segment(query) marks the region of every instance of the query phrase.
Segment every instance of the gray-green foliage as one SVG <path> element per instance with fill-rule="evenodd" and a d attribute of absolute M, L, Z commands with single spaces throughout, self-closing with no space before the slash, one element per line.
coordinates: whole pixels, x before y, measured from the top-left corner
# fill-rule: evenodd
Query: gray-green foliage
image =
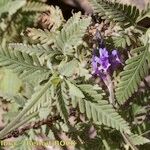
<path fill-rule="evenodd" d="M 26 4 L 26 0 L 20 0 L 22 1 L 16 0 L 12 1 L 14 0 L 1 0 L 0 3 L 0 16 L 4 13 L 8 13 L 9 15 L 13 15 L 13 14 L 17 12 L 15 11 L 17 11 Z"/>
<path fill-rule="evenodd" d="M 63 53 L 65 55 L 72 55 L 73 52 L 81 43 L 83 35 L 84 35 L 87 28 L 87 26 L 85 25 L 89 24 L 90 20 L 90 17 L 82 19 L 80 18 L 81 14 L 79 13 L 76 14 L 71 18 L 69 20 L 64 26 L 60 33 L 58 35 L 56 39 L 56 45 L 57 49 Z"/>
<path fill-rule="evenodd" d="M 42 65 L 36 55 L 29 55 L 28 53 L 24 53 L 20 51 L 14 50 L 13 51 L 8 48 L 2 48 L 1 46 L 0 55 L 0 66 L 4 66 L 9 69 L 11 69 L 21 77 L 19 78 L 26 78 L 30 77 L 32 78 L 35 74 L 38 81 L 40 78 L 44 79 L 50 74 L 50 70 Z M 41 74 L 43 74 L 42 76 L 41 78 Z M 40 75 L 40 76 L 38 75 L 39 73 Z"/>
<path fill-rule="evenodd" d="M 88 95 L 84 97 L 80 94 L 81 95 L 79 98 L 78 94 L 79 92 L 76 94 L 74 94 L 75 98 L 71 100 L 76 102 L 79 106 L 79 108 L 82 113 L 86 113 L 86 114 L 88 118 L 93 120 L 94 122 L 98 122 L 99 124 L 103 124 L 110 127 L 114 128 L 121 131 L 122 132 L 130 133 L 130 130 L 128 125 L 126 121 L 123 120 L 120 116 L 106 100 L 103 100 L 102 93 L 103 95 L 102 91 L 100 94 L 94 89 L 92 85 L 87 85 L 89 84 L 85 85 L 79 85 L 79 86 L 84 93 Z M 74 92 L 75 90 L 71 89 L 74 90 L 69 92 L 75 93 Z M 80 99 L 83 98 L 85 99 Z M 72 103 L 74 103 L 73 101 Z"/>
<path fill-rule="evenodd" d="M 139 54 L 131 58 L 126 61 L 126 66 L 124 67 L 124 71 L 121 72 L 120 75 L 122 77 L 120 83 L 119 81 L 118 88 L 116 90 L 116 96 L 118 100 L 120 103 L 124 103 L 134 92 L 138 90 L 138 87 L 140 83 L 141 79 L 143 79 L 147 74 L 148 76 L 148 64 L 147 60 L 149 55 L 148 48 L 149 48 L 147 44 L 146 46 L 137 48 L 132 51 L 130 51 L 134 54 L 138 51 L 140 50 Z"/>
<path fill-rule="evenodd" d="M 149 143 L 150 141 L 149 139 L 148 141 L 148 139 L 136 134 L 132 134 L 130 137 L 131 141 L 136 145 L 142 145 L 146 143 Z"/>
<path fill-rule="evenodd" d="M 44 12 L 49 10 L 51 8 L 49 6 L 43 3 L 37 2 L 32 1 L 34 2 L 31 1 L 30 3 L 30 1 L 24 6 L 26 7 L 21 8 L 24 10 L 22 11 L 29 12 Z"/>
<path fill-rule="evenodd" d="M 95 12 L 103 18 L 101 19 L 107 19 L 111 21 L 115 21 L 121 24 L 122 26 L 127 27 L 136 25 L 136 21 L 139 16 L 139 9 L 138 9 L 134 6 L 135 7 L 128 5 L 130 6 L 126 5 L 123 5 L 119 3 L 111 2 L 107 0 L 89 0 L 92 5 Z"/>
<path fill-rule="evenodd" d="M 0 14 L 1 18 L 0 27 L 1 38 L 0 53 L 0 67 L 12 70 L 22 82 L 17 94 L 11 93 L 4 93 L 0 92 L 0 96 L 9 103 L 14 109 L 9 111 L 5 116 L 5 120 L 10 121 L 0 133 L 0 139 L 2 139 L 16 129 L 18 129 L 37 119 L 42 121 L 48 117 L 52 117 L 56 115 L 61 117 L 61 120 L 55 121 L 53 127 L 49 121 L 47 125 L 41 126 L 40 131 L 32 130 L 27 132 L 25 135 L 15 140 L 22 140 L 23 144 L 16 144 L 12 149 L 33 149 L 24 141 L 29 140 L 34 140 L 35 136 L 40 133 L 50 138 L 58 140 L 58 136 L 63 131 L 72 140 L 77 141 L 76 148 L 83 149 L 90 149 L 92 146 L 98 149 L 126 149 L 129 145 L 131 149 L 136 149 L 136 146 L 144 145 L 150 142 L 146 137 L 142 136 L 150 128 L 146 119 L 141 123 L 138 122 L 138 118 L 141 113 L 137 111 L 140 108 L 146 110 L 141 114 L 146 118 L 149 111 L 149 105 L 145 106 L 148 102 L 150 97 L 146 85 L 145 89 L 139 90 L 139 86 L 141 82 L 149 73 L 150 51 L 150 30 L 138 25 L 139 22 L 149 14 L 149 9 L 141 12 L 135 7 L 112 2 L 105 0 L 89 0 L 94 9 L 94 16 L 96 12 L 102 20 L 106 20 L 115 24 L 119 29 L 116 33 L 109 36 L 104 36 L 104 39 L 111 49 L 118 48 L 122 50 L 121 55 L 126 61 L 122 63 L 123 69 L 110 75 L 114 84 L 114 89 L 108 89 L 99 79 L 91 76 L 91 66 L 92 50 L 90 33 L 88 29 L 95 23 L 90 16 L 83 15 L 79 12 L 73 14 L 71 18 L 65 21 L 61 11 L 58 7 L 54 7 L 38 1 L 32 1 L 2 0 L 0 3 Z M 47 18 L 45 27 L 45 22 L 41 22 L 40 26 L 36 26 L 39 22 L 36 20 L 38 15 L 40 17 L 44 14 Z M 109 94 L 113 94 L 108 92 L 114 92 L 114 97 L 115 105 L 109 104 Z M 135 96 L 138 92 L 140 100 Z M 81 145 L 81 141 L 89 141 Z M 124 105 L 128 100 L 130 105 Z M 13 30 L 13 36 L 9 36 Z M 125 106 L 125 109 L 121 105 Z"/>

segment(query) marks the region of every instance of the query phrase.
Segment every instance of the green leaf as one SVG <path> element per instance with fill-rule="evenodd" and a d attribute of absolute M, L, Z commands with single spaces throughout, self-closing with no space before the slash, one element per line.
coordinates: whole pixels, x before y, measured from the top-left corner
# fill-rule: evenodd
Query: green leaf
<path fill-rule="evenodd" d="M 79 62 L 78 73 L 80 77 L 84 77 L 86 79 L 84 80 L 89 80 L 92 76 L 89 69 L 85 67 L 84 66 L 81 62 L 80 64 Z"/>
<path fill-rule="evenodd" d="M 32 95 L 31 99 L 29 99 L 22 111 L 5 127 L 0 133 L 0 139 L 1 139 L 8 133 L 12 130 L 14 126 L 18 124 L 18 123 L 24 116 L 30 112 L 30 109 L 31 111 L 33 107 L 38 103 L 41 98 L 45 93 L 45 91 L 46 91 L 50 88 L 51 84 L 51 80 L 49 80 L 40 90 Z"/>
<path fill-rule="evenodd" d="M 57 35 L 57 33 L 51 32 L 49 30 L 45 29 L 44 30 L 40 29 L 33 28 L 29 28 L 27 29 L 28 35 L 29 37 L 34 40 L 40 40 L 38 41 L 42 44 L 46 44 L 49 45 L 54 43 L 55 41 L 55 39 Z"/>
<path fill-rule="evenodd" d="M 60 74 L 64 76 L 69 77 L 73 76 L 76 72 L 79 66 L 78 63 L 79 62 L 75 59 L 71 60 L 73 61 L 68 62 L 63 64 L 63 63 L 60 64 L 59 69 Z"/>
<path fill-rule="evenodd" d="M 75 85 L 70 82 L 71 81 L 66 80 L 67 85 L 68 83 L 69 91 L 70 95 L 73 96 L 81 98 L 84 98 L 84 95 L 80 89 Z"/>
<path fill-rule="evenodd" d="M 51 109 L 47 107 L 43 107 L 39 109 L 39 114 L 40 120 L 43 119 L 47 119 L 47 118 L 51 111 Z M 50 104 L 49 103 L 49 105 L 50 105 Z"/>
<path fill-rule="evenodd" d="M 109 127 L 115 128 L 116 129 L 122 132 L 125 132 L 130 134 L 130 129 L 127 122 L 120 116 L 112 106 L 113 105 L 109 104 L 108 103 L 105 99 L 104 101 L 102 96 L 104 95 L 102 91 L 99 93 L 95 88 L 94 86 L 92 89 L 92 85 L 81 85 L 83 84 L 79 85 L 80 89 L 82 89 L 83 93 L 84 93 L 85 97 L 84 99 L 78 98 L 75 99 L 71 97 L 72 101 L 72 104 L 76 103 L 77 105 L 72 105 L 75 107 L 78 105 L 79 107 L 79 109 L 81 113 L 85 113 L 88 119 L 92 119 L 94 123 L 103 124 Z M 88 88 L 89 86 L 89 90 Z M 89 92 L 90 90 L 90 94 Z M 75 101 L 77 102 L 74 102 Z"/>
<path fill-rule="evenodd" d="M 31 114 L 35 112 L 38 112 L 40 109 L 41 108 L 45 106 L 49 106 L 48 105 L 50 106 L 52 102 L 50 88 L 47 88 L 42 95 L 38 100 L 32 107 L 28 112 L 27 115 Z M 40 85 L 42 86 L 37 86 L 35 89 L 34 93 L 31 98 L 32 100 L 33 98 L 38 96 L 40 90 L 41 91 L 44 87 L 46 85 Z M 28 103 L 27 104 L 28 106 Z"/>
<path fill-rule="evenodd" d="M 0 0 L 0 15 L 1 17 L 2 13 L 4 13 L 8 12 L 10 14 L 8 15 L 13 15 L 15 13 L 22 7 L 26 4 L 26 0 Z"/>
<path fill-rule="evenodd" d="M 90 97 L 91 95 L 94 96 L 94 101 L 95 99 L 97 103 L 98 102 L 101 101 L 104 95 L 105 95 L 102 89 L 102 88 L 97 85 L 86 84 L 82 84 L 77 86 L 84 92 L 86 92 Z"/>
<path fill-rule="evenodd" d="M 89 1 L 92 5 L 95 13 L 99 13 L 97 14 L 103 19 L 104 19 L 117 22 L 122 26 L 125 27 L 134 26 L 136 25 L 136 21 L 139 15 L 139 9 L 138 9 L 134 6 L 128 5 L 124 5 L 120 3 L 112 2 L 111 2 L 107 0 L 89 0 Z"/>
<path fill-rule="evenodd" d="M 46 4 L 39 2 L 33 2 L 35 1 L 32 2 L 31 1 L 27 2 L 27 3 L 22 9 L 22 11 L 27 12 L 42 12 L 49 11 L 50 10 L 50 6 Z"/>
<path fill-rule="evenodd" d="M 61 83 L 60 85 L 59 83 L 56 89 L 56 90 L 57 99 L 56 97 L 57 102 L 57 108 L 59 113 L 60 111 L 60 114 L 64 120 L 66 124 L 67 122 L 68 124 L 68 117 L 69 117 L 67 105 L 67 99 L 65 95 L 66 95 L 66 87 L 65 83 Z"/>
<path fill-rule="evenodd" d="M 86 18 L 82 18 L 81 20 L 81 13 L 76 13 L 78 14 L 74 14 L 73 17 L 70 18 L 64 26 L 63 28 L 56 39 L 56 46 L 60 52 L 61 51 L 64 55 L 72 55 L 73 51 L 74 53 L 74 48 L 78 47 L 81 44 L 83 36 L 84 36 L 86 30 L 90 23 L 91 19 L 90 17 Z"/>
<path fill-rule="evenodd" d="M 123 104 L 134 92 L 138 90 L 138 86 L 143 78 L 148 74 L 148 65 L 147 61 L 148 51 L 148 46 L 144 46 L 146 47 L 141 47 L 141 50 L 143 50 L 140 54 L 133 56 L 135 57 L 129 58 L 126 62 L 126 66 L 124 67 L 124 71 L 123 71 L 120 73 L 121 79 L 117 87 L 116 92 L 116 96 L 119 103 Z M 138 50 L 139 52 L 139 47 Z M 135 51 L 137 50 L 132 50 Z"/>
<path fill-rule="evenodd" d="M 132 35 L 129 35 L 125 33 L 121 32 L 123 33 L 118 33 L 121 35 L 113 37 L 112 36 L 113 42 L 115 46 L 116 47 L 120 48 L 120 47 L 124 49 L 126 49 L 126 47 L 130 46 L 134 43 L 138 41 L 136 41 L 136 37 L 137 35 L 132 34 L 134 33 L 129 33 Z"/>
<path fill-rule="evenodd" d="M 147 8 L 143 10 L 141 14 L 138 18 L 137 22 L 139 22 L 147 18 L 149 18 L 150 20 L 150 2 L 147 6 Z"/>
<path fill-rule="evenodd" d="M 20 43 L 10 43 L 9 46 L 9 48 L 15 50 L 15 51 L 19 51 L 23 53 L 26 53 L 32 56 L 36 55 L 37 56 L 44 59 L 44 58 L 47 59 L 48 59 L 49 56 L 54 50 L 50 48 L 46 45 L 36 44 L 37 45 L 32 44 L 32 45 Z M 39 62 L 38 61 L 35 57 L 35 60 L 37 60 L 37 64 L 41 63 Z"/>
<path fill-rule="evenodd" d="M 133 134 L 129 136 L 130 140 L 135 144 L 133 145 L 143 145 L 147 143 L 150 143 L 150 140 L 140 135 L 134 134 Z"/>
<path fill-rule="evenodd" d="M 49 35 L 49 31 L 47 29 L 46 32 L 48 32 L 44 34 L 42 31 L 43 30 L 36 31 L 34 28 L 34 31 L 32 30 L 34 35 L 37 34 L 43 39 L 43 36 L 45 40 L 44 41 L 42 40 L 43 43 L 46 40 L 47 36 L 52 40 L 52 37 L 50 37 L 50 35 L 53 36 L 53 37 L 57 35 L 56 32 L 58 32 L 60 28 L 61 28 L 65 21 L 63 17 L 63 15 L 61 9 L 57 6 L 54 7 L 53 5 L 50 6 L 43 3 L 35 2 L 28 2 L 26 6 L 23 9 L 23 11 L 32 12 L 47 12 L 41 16 L 44 16 L 41 18 L 42 24 L 46 25 L 46 28 L 50 30 L 51 33 Z M 46 20 L 46 21 L 43 20 L 47 19 Z"/>
<path fill-rule="evenodd" d="M 39 82 L 43 80 L 43 79 L 47 79 L 50 73 L 50 70 L 46 67 L 41 64 L 40 60 L 36 55 L 32 55 L 32 56 L 24 52 L 21 52 L 17 50 L 12 50 L 5 48 L 4 50 L 1 46 L 0 51 L 0 66 L 10 69 L 14 72 L 18 74 L 20 78 L 27 80 L 29 79 L 32 80 L 36 80 L 36 82 L 39 81 Z"/>

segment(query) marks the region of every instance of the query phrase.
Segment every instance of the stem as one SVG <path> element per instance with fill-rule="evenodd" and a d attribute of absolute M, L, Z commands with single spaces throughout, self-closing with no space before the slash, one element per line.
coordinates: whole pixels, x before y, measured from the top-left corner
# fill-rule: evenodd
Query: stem
<path fill-rule="evenodd" d="M 109 74 L 108 73 L 106 78 L 108 79 L 104 80 L 104 82 L 108 89 L 109 93 L 109 103 L 114 105 L 115 103 L 114 93 L 113 88 L 113 84 L 111 80 L 111 78 Z"/>
<path fill-rule="evenodd" d="M 104 145 L 106 150 L 110 150 L 110 148 L 106 140 L 107 139 L 102 139 L 102 141 Z"/>
<path fill-rule="evenodd" d="M 150 130 L 147 131 L 141 134 L 142 136 L 150 133 Z"/>
<path fill-rule="evenodd" d="M 45 85 L 43 89 L 37 94 L 37 96 L 32 99 L 25 107 L 17 116 L 14 120 L 9 123 L 0 133 L 0 139 L 2 139 L 6 134 L 10 132 L 13 127 L 21 120 L 19 119 L 23 119 L 22 118 L 33 106 L 42 96 L 45 91 L 49 88 L 51 81 L 50 79 Z"/>
<path fill-rule="evenodd" d="M 20 127 L 29 121 L 33 118 L 37 116 L 38 114 L 38 112 L 36 112 L 28 116 L 24 119 L 22 119 L 24 120 L 20 122 L 12 128 L 10 129 L 13 130 L 14 130 Z"/>
<path fill-rule="evenodd" d="M 15 138 L 20 136 L 24 134 L 25 134 L 25 132 L 31 129 L 37 129 L 44 125 L 48 125 L 49 127 L 55 122 L 60 119 L 62 118 L 59 116 L 52 116 L 54 117 L 49 117 L 46 119 L 44 119 L 32 122 L 28 124 L 27 124 L 21 128 L 15 129 L 9 133 L 1 140 L 4 140 L 10 138 L 15 137 Z M 38 114 L 37 112 L 31 115 L 34 116 L 35 118 L 35 115 L 37 113 Z"/>
<path fill-rule="evenodd" d="M 132 150 L 138 150 L 138 149 L 132 142 L 129 138 L 129 136 L 125 133 L 121 133 L 123 137 L 127 144 L 129 144 L 129 146 L 130 146 Z"/>
<path fill-rule="evenodd" d="M 108 87 L 109 95 L 109 100 L 110 104 L 113 104 L 114 106 L 115 101 L 113 88 L 113 84 L 111 80 L 111 78 L 109 74 L 107 74 L 107 79 L 105 80 L 104 81 L 107 87 Z M 122 132 L 123 133 L 121 133 L 123 137 L 127 144 L 129 144 L 129 146 L 130 146 L 132 150 L 139 150 L 137 148 L 132 142 L 127 134 Z"/>

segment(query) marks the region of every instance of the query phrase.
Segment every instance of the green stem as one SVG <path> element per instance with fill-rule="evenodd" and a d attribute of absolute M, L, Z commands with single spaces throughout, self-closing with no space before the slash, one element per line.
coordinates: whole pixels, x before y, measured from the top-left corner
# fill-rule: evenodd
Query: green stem
<path fill-rule="evenodd" d="M 51 83 L 51 80 L 49 80 L 42 89 L 37 95 L 37 96 L 30 100 L 29 101 L 29 102 L 25 107 L 18 115 L 15 119 L 8 124 L 0 133 L 0 139 L 2 139 L 5 135 L 11 131 L 11 130 L 20 120 L 33 106 L 42 96 L 44 92 L 48 89 Z"/>
<path fill-rule="evenodd" d="M 107 139 L 102 139 L 102 141 L 104 145 L 106 150 L 110 150 L 110 148 L 107 141 L 105 140 Z"/>
<path fill-rule="evenodd" d="M 138 150 L 138 149 L 132 142 L 129 138 L 129 137 L 126 133 L 122 133 L 122 135 L 127 144 L 129 144 L 130 148 L 133 150 Z"/>
<path fill-rule="evenodd" d="M 20 127 L 29 121 L 33 118 L 37 116 L 38 114 L 38 112 L 34 112 L 36 113 L 31 113 L 33 114 L 29 115 L 24 119 L 22 120 L 24 121 L 22 121 L 17 124 L 12 128 L 11 129 L 12 131 Z"/>
<path fill-rule="evenodd" d="M 113 84 L 111 80 L 111 78 L 109 74 L 107 74 L 107 79 L 108 80 L 104 81 L 107 87 L 108 87 L 109 95 L 109 102 L 114 105 L 115 99 L 114 97 Z M 129 144 L 129 146 L 130 146 L 132 150 L 139 150 L 137 148 L 132 142 L 129 137 L 126 133 L 121 133 L 123 137 L 127 144 Z"/>
<path fill-rule="evenodd" d="M 141 134 L 142 136 L 150 133 L 150 130 L 147 131 Z"/>

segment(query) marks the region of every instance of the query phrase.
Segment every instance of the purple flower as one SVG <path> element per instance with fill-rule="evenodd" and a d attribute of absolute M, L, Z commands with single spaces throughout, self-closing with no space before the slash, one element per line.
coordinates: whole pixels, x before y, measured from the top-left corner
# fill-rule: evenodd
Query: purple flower
<path fill-rule="evenodd" d="M 110 59 L 112 67 L 113 68 L 115 69 L 119 64 L 122 64 L 120 60 L 120 56 L 117 50 L 113 50 L 110 56 Z"/>
<path fill-rule="evenodd" d="M 104 49 L 100 48 L 99 51 L 99 66 L 100 64 L 99 70 L 102 70 L 106 72 L 110 66 L 111 64 L 109 62 L 109 55 L 107 50 L 105 49 L 107 48 L 102 48 Z"/>
<path fill-rule="evenodd" d="M 102 77 L 102 79 L 104 78 L 109 71 L 110 67 L 114 70 L 118 65 L 119 64 L 121 64 L 120 57 L 117 51 L 118 50 L 114 50 L 110 53 L 108 52 L 106 48 L 99 48 L 99 52 L 98 56 L 95 54 L 93 55 L 92 60 L 92 67 L 93 69 L 92 74 Z"/>
<path fill-rule="evenodd" d="M 94 74 L 98 75 L 99 73 L 98 66 L 99 58 L 97 56 L 93 56 L 92 60 L 92 64 L 93 70 L 92 74 Z"/>

